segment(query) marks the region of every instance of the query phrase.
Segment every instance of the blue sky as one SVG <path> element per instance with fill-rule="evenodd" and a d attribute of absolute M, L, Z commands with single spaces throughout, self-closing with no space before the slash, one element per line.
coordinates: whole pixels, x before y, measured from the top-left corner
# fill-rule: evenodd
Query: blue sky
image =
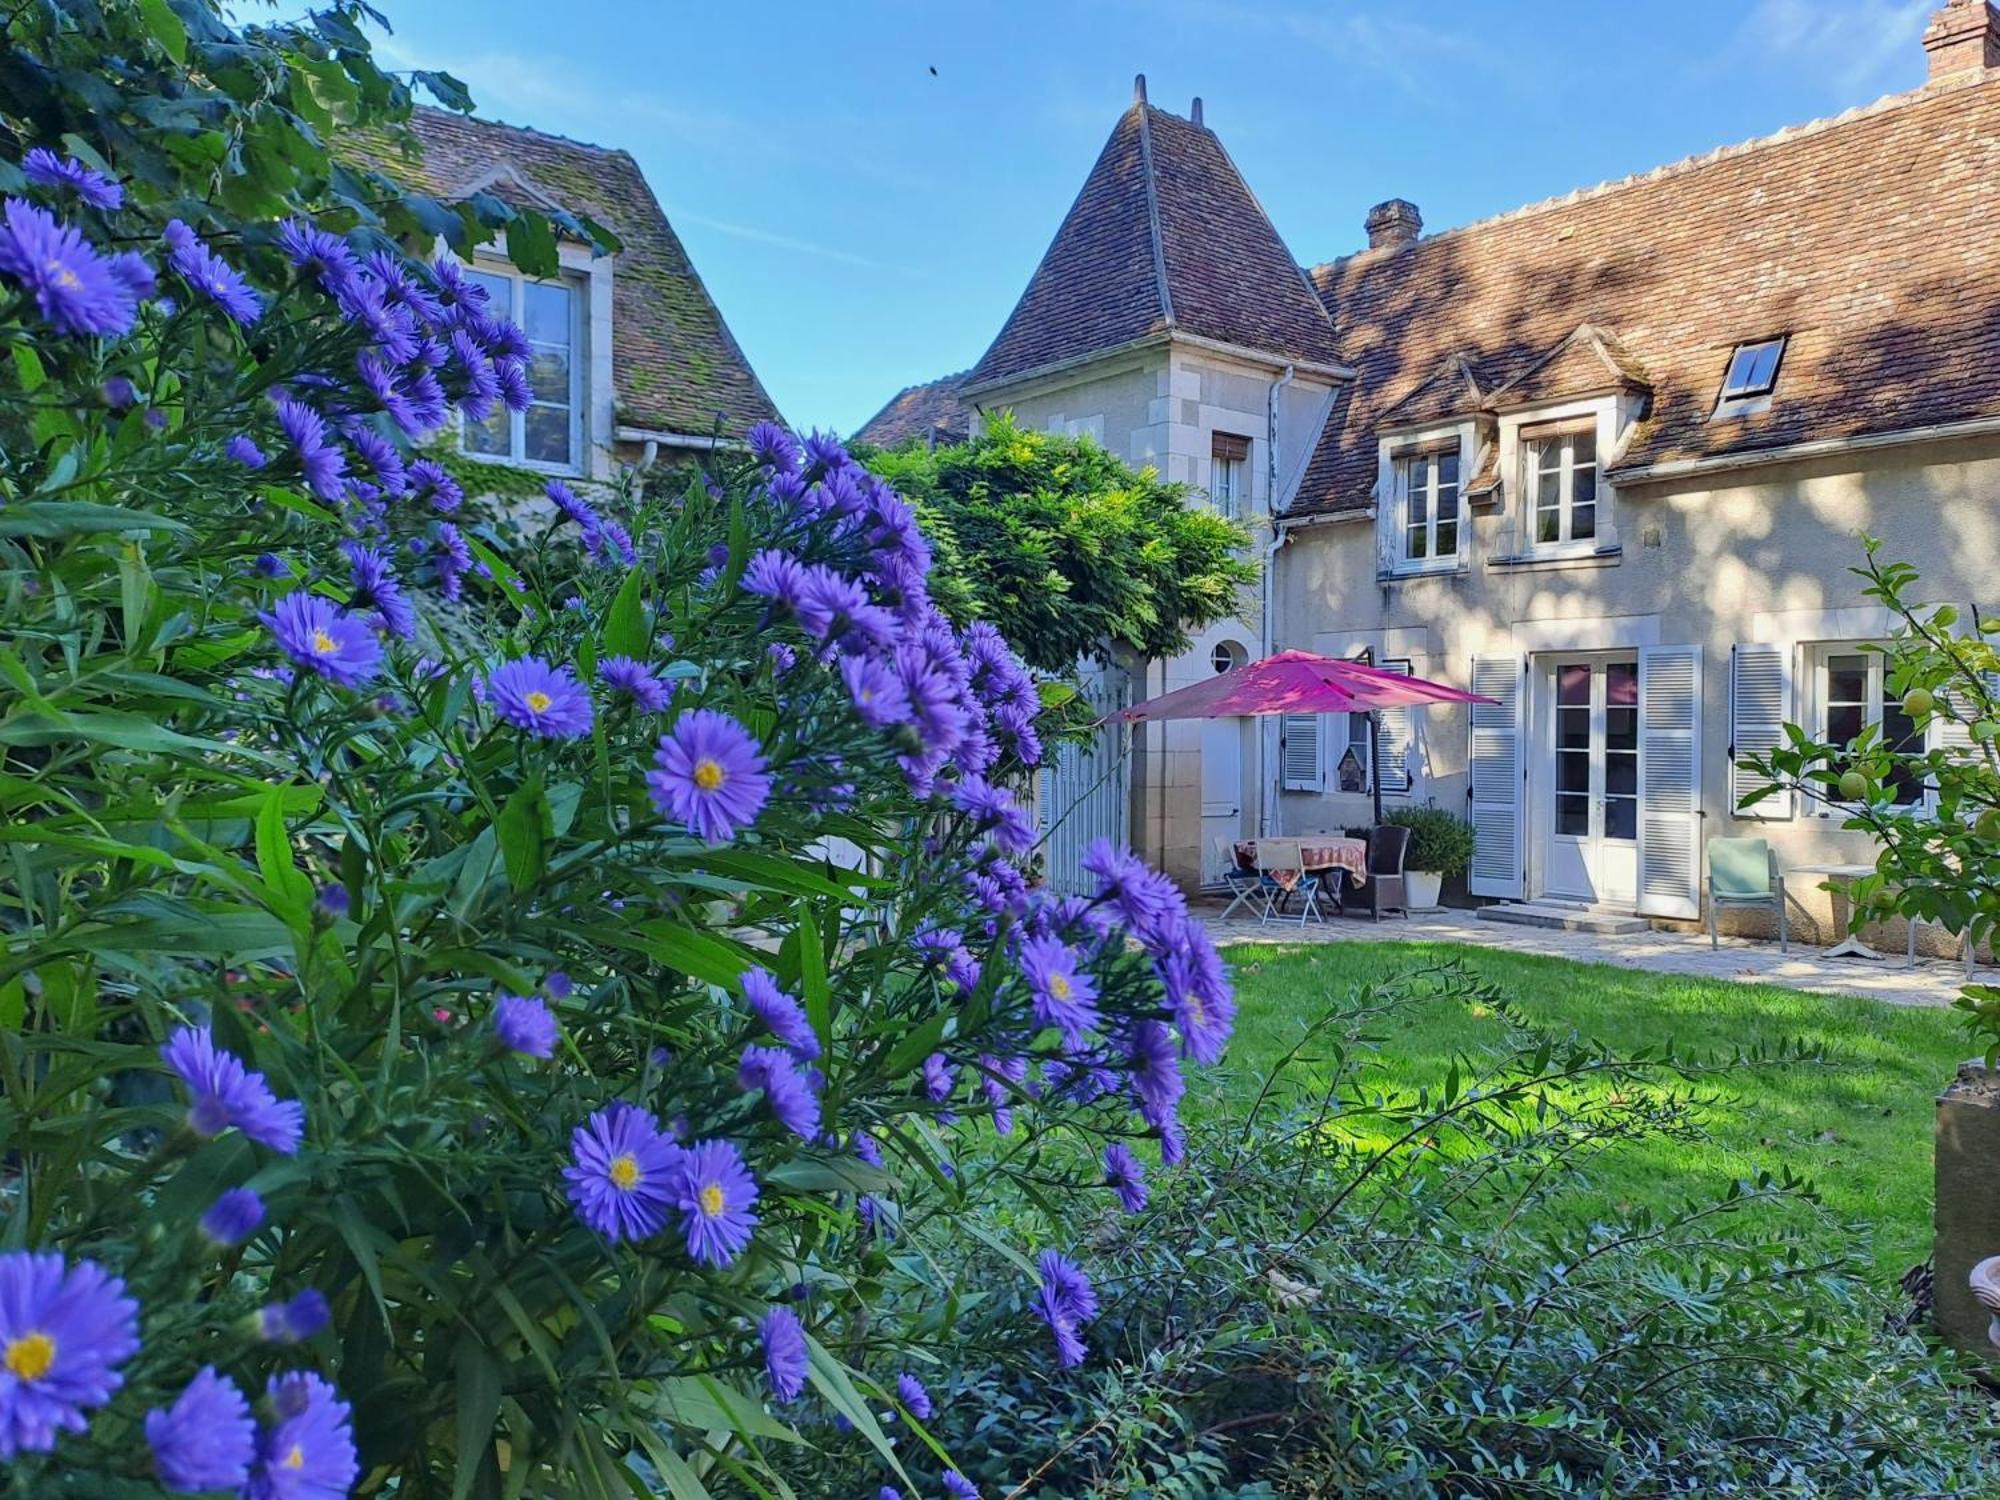
<path fill-rule="evenodd" d="M 1087 0 L 983 6 L 895 0 L 800 4 L 722 0 L 380 0 L 398 29 L 383 47 L 390 66 L 445 66 L 469 82 L 483 114 L 633 151 L 772 396 L 793 423 L 852 431 L 900 386 L 970 365 L 1004 320 L 1142 72 L 1154 103 L 1184 114 L 1194 94 L 1297 257 L 1308 265 L 1358 248 L 1366 207 L 1392 195 L 1417 201 L 1429 228 L 1442 228 L 1860 104 L 1922 81 L 1921 28 L 1940 0 L 1510 0 Z"/>

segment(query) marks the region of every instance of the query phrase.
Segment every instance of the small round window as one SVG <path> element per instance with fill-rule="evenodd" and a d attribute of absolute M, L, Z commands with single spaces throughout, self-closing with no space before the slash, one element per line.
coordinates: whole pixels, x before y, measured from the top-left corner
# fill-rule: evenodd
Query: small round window
<path fill-rule="evenodd" d="M 1214 671 L 1219 675 L 1245 663 L 1245 655 L 1241 647 L 1231 642 L 1217 644 L 1211 655 L 1211 663 Z"/>

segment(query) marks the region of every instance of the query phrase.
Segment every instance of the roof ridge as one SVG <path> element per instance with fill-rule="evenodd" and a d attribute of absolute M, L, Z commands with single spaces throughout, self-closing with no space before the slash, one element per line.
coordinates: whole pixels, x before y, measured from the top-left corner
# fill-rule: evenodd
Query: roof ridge
<path fill-rule="evenodd" d="M 1164 323 L 1169 329 L 1176 325 L 1164 250 L 1156 174 L 1152 155 L 1149 117 L 1150 107 L 1141 96 L 1131 107 L 1138 111 L 1139 148 L 1149 224 L 1150 244 L 1156 284 L 1161 303 Z"/>
<path fill-rule="evenodd" d="M 526 125 L 521 125 L 472 113 L 445 109 L 438 106 L 418 104 L 413 107 L 414 112 L 431 115 L 447 121 L 486 127 L 535 137 L 602 155 L 630 157 L 630 152 L 621 147 L 607 146 Z"/>
<path fill-rule="evenodd" d="M 1769 147 L 1781 145 L 1967 89 L 2000 83 L 2000 69 L 1924 84 L 1915 89 L 1890 94 L 1835 114 L 1783 127 L 1771 133 L 1723 145 L 1627 175 L 1576 188 L 1442 230 L 1411 243 L 1425 245 L 1606 196 L 1635 187 L 1692 173 L 1706 166 Z M 1364 248 L 1314 264 L 1307 277 L 1378 253 L 1378 246 Z M 1379 247 L 1392 253 L 1408 245 Z"/>

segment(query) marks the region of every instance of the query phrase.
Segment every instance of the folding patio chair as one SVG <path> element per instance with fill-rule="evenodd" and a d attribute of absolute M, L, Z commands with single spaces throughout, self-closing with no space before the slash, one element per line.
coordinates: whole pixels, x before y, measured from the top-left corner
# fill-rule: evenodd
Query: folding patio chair
<path fill-rule="evenodd" d="M 1289 895 L 1296 894 L 1302 899 L 1298 922 L 1302 928 L 1311 917 L 1326 920 L 1318 905 L 1319 877 L 1304 870 L 1301 842 L 1297 839 L 1260 839 L 1256 844 L 1259 888 L 1265 895 L 1265 906 L 1260 920 L 1267 923 Z M 1296 883 L 1288 888 L 1274 877 L 1277 870 L 1296 873 Z"/>
<path fill-rule="evenodd" d="M 1256 902 L 1261 890 L 1261 880 L 1257 871 L 1244 869 L 1238 864 L 1234 841 L 1222 835 L 1215 835 L 1212 842 L 1222 880 L 1232 898 L 1222 914 L 1221 920 L 1227 920 L 1239 906 L 1245 906 L 1254 916 Z"/>

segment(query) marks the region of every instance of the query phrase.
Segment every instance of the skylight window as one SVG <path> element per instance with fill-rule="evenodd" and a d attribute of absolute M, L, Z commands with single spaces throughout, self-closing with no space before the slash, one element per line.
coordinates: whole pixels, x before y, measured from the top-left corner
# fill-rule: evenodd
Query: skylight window
<path fill-rule="evenodd" d="M 1771 339 L 1738 345 L 1732 354 L 1721 395 L 1722 402 L 1740 401 L 1767 395 L 1772 391 L 1785 345 L 1785 338 Z"/>

